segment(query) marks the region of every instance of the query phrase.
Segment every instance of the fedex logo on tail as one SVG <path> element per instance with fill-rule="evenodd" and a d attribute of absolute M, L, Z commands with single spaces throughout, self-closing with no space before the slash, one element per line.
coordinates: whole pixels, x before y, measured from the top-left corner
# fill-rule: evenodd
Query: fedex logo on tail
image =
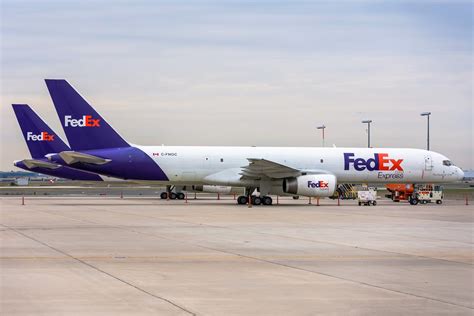
<path fill-rule="evenodd" d="M 390 156 L 386 153 L 375 153 L 373 158 L 366 159 L 362 158 L 354 158 L 355 154 L 353 153 L 344 153 L 344 170 L 349 170 L 352 164 L 354 170 L 361 171 L 365 170 L 372 171 L 403 171 L 403 167 L 401 165 L 404 159 L 393 159 L 388 157 Z"/>
<path fill-rule="evenodd" d="M 315 182 L 311 181 L 308 181 L 307 184 L 308 188 L 314 188 L 325 189 L 329 189 L 329 183 L 324 181 L 319 181 Z"/>
<path fill-rule="evenodd" d="M 64 118 L 64 126 L 67 127 L 100 127 L 100 119 L 95 119 L 90 115 L 85 115 L 80 119 L 75 119 L 70 115 L 66 115 Z"/>
<path fill-rule="evenodd" d="M 42 132 L 39 134 L 34 134 L 31 132 L 27 132 L 27 141 L 53 141 L 55 136 L 54 134 L 50 134 L 47 132 Z"/>

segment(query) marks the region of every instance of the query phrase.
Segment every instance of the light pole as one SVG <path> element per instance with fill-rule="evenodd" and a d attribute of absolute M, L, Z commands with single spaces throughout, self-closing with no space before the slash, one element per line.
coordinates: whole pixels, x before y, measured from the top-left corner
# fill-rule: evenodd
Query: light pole
<path fill-rule="evenodd" d="M 430 148 L 430 118 L 431 112 L 424 112 L 419 115 L 423 116 L 426 116 L 427 118 L 427 149 L 429 152 Z"/>
<path fill-rule="evenodd" d="M 370 125 L 372 122 L 372 120 L 363 120 L 362 123 L 367 124 L 368 124 L 368 148 L 372 147 L 370 145 Z"/>
<path fill-rule="evenodd" d="M 326 126 L 324 124 L 322 125 L 317 127 L 317 129 L 323 130 L 322 131 L 322 147 L 325 147 L 325 130 Z"/>

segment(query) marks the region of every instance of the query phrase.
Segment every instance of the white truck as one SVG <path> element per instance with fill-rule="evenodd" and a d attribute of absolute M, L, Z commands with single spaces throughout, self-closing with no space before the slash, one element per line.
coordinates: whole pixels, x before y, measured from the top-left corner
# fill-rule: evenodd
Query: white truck
<path fill-rule="evenodd" d="M 416 186 L 414 191 L 409 201 L 411 205 L 424 204 L 435 202 L 437 204 L 442 204 L 443 194 L 443 187 L 436 185 L 424 185 L 420 186 Z"/>
<path fill-rule="evenodd" d="M 371 187 L 367 188 L 368 187 L 360 189 L 357 193 L 358 199 L 358 205 L 360 206 L 363 204 L 368 206 L 373 205 L 375 206 L 377 203 L 377 192 L 376 188 Z"/>

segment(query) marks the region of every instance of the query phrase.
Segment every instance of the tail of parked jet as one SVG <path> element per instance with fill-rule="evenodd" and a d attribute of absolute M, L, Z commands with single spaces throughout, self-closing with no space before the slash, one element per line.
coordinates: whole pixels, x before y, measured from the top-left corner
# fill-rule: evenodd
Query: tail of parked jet
<path fill-rule="evenodd" d="M 92 181 L 104 181 L 99 175 L 85 171 L 73 169 L 49 162 L 45 157 L 46 154 L 58 153 L 71 150 L 38 115 L 33 111 L 29 105 L 25 104 L 13 104 L 12 106 L 30 152 L 32 159 L 28 159 L 18 160 L 14 162 L 15 166 L 25 170 L 38 172 L 44 174 L 56 177 L 75 180 Z"/>
<path fill-rule="evenodd" d="M 44 158 L 45 154 L 58 153 L 70 149 L 52 130 L 31 108 L 28 104 L 13 104 L 12 106 L 23 134 L 32 158 Z"/>
<path fill-rule="evenodd" d="M 62 125 L 72 150 L 76 151 L 98 149 L 128 147 L 130 146 L 94 109 L 66 80 L 58 79 L 46 79 L 45 81 Z"/>

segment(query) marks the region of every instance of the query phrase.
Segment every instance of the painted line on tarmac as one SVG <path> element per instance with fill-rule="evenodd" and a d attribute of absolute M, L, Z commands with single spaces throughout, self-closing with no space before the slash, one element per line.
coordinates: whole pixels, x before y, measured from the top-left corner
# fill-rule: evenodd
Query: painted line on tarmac
<path fill-rule="evenodd" d="M 330 274 L 307 269 L 257 257 L 250 256 L 217 248 L 204 246 L 197 243 L 184 241 L 152 233 L 147 233 L 128 228 L 127 226 L 117 225 L 109 225 L 109 227 L 148 236 L 153 236 L 158 238 L 195 246 L 199 248 L 220 252 L 222 253 L 234 255 L 238 257 L 249 259 L 279 266 L 315 274 L 324 275 L 324 276 L 362 285 L 386 291 L 419 298 L 422 299 L 433 301 L 471 310 L 474 309 L 470 306 L 459 304 L 444 300 L 393 289 L 387 288 L 361 281 L 345 278 Z M 96 224 L 107 225 L 103 223 L 71 217 L 60 214 L 52 213 L 42 210 L 37 210 L 37 211 L 80 221 Z M 92 207 L 95 211 L 99 211 L 113 213 L 119 213 L 137 216 L 143 216 L 131 213 L 109 211 Z M 155 217 L 149 216 L 149 217 L 153 218 Z"/>
<path fill-rule="evenodd" d="M 157 299 L 166 302 L 187 313 L 191 315 L 197 315 L 197 314 L 184 307 L 179 305 L 168 299 L 154 294 L 120 278 L 91 264 L 72 255 L 66 252 L 61 250 L 33 237 L 28 235 L 23 232 L 4 224 L 0 224 L 6 228 L 13 231 L 22 236 L 38 243 L 50 249 L 59 253 L 76 261 L 93 269 L 114 279 L 139 291 Z"/>

